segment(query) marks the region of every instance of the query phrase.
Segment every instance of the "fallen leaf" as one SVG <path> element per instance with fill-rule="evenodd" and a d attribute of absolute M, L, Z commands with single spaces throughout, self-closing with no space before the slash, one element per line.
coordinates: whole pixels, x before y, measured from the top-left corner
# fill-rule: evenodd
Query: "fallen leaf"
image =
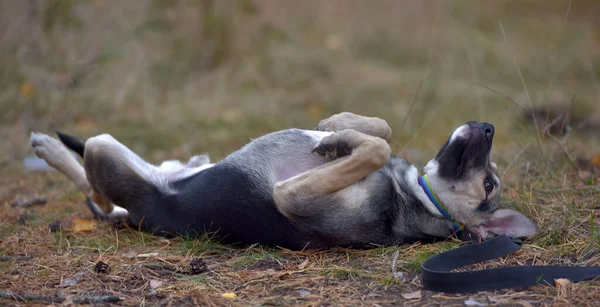
<path fill-rule="evenodd" d="M 406 293 L 401 294 L 403 298 L 408 299 L 421 299 L 422 295 L 420 290 L 417 290 L 417 291 Z"/>
<path fill-rule="evenodd" d="M 71 225 L 73 233 L 74 232 L 88 232 L 93 230 L 97 227 L 94 221 L 75 217 L 71 219 Z"/>
<path fill-rule="evenodd" d="M 228 293 L 223 293 L 221 296 L 224 298 L 232 299 L 236 299 L 237 297 L 237 295 L 235 293 L 231 292 L 226 292 Z"/>
<path fill-rule="evenodd" d="M 32 96 L 34 92 L 34 88 L 32 83 L 28 81 L 26 81 L 20 85 L 20 95 L 23 97 L 30 97 Z"/>
<path fill-rule="evenodd" d="M 157 289 L 158 287 L 162 286 L 163 282 L 158 280 L 150 280 L 150 288 L 153 290 Z"/>
<path fill-rule="evenodd" d="M 591 160 L 592 165 L 597 166 L 595 167 L 600 167 L 600 153 L 599 153 L 595 155 L 594 155 Z"/>
<path fill-rule="evenodd" d="M 569 285 L 573 283 L 568 279 L 562 278 L 558 278 L 560 279 L 555 279 L 555 285 L 556 289 L 563 289 L 567 287 Z"/>

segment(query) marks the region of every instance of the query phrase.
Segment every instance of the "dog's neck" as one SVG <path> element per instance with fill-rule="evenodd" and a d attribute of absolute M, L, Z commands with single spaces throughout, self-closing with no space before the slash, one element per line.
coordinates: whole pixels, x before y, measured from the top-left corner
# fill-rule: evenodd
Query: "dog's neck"
<path fill-rule="evenodd" d="M 456 234 L 464 230 L 465 225 L 457 221 L 452 218 L 443 204 L 436 195 L 435 191 L 430 186 L 426 175 L 420 176 L 416 167 L 413 164 L 406 173 L 405 176 L 404 181 L 409 187 L 413 194 L 429 213 L 438 218 L 447 220 Z"/>
<path fill-rule="evenodd" d="M 438 213 L 448 220 L 452 222 L 453 228 L 455 232 L 459 232 L 464 231 L 465 225 L 455 220 L 449 213 L 447 209 L 443 203 L 438 197 L 428 181 L 427 174 L 418 177 L 418 183 L 424 193 L 425 193 L 431 204 L 433 204 Z"/>
<path fill-rule="evenodd" d="M 404 181 L 409 187 L 409 189 L 429 213 L 439 218 L 444 218 L 443 214 L 438 210 L 436 206 L 431 200 L 419 184 L 419 178 L 420 176 L 417 168 L 412 164 L 410 168 L 406 173 L 406 178 L 405 176 Z"/>

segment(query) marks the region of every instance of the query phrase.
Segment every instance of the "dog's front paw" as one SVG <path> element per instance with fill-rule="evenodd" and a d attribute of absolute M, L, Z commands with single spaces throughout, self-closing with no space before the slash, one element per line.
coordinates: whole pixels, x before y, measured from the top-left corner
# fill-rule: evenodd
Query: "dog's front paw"
<path fill-rule="evenodd" d="M 351 154 L 353 150 L 359 142 L 359 137 L 360 133 L 356 131 L 347 129 L 349 130 L 343 130 L 323 138 L 320 142 L 312 151 L 329 158 L 333 160 L 342 157 L 347 156 Z"/>
<path fill-rule="evenodd" d="M 341 112 L 343 113 L 336 114 L 326 119 L 320 121 L 316 129 L 316 130 L 321 131 L 335 132 L 351 128 L 356 125 L 360 123 L 360 122 L 364 117 L 348 112 Z"/>
<path fill-rule="evenodd" d="M 367 135 L 379 137 L 387 141 L 391 140 L 392 133 L 391 129 L 385 120 L 375 117 L 369 117 L 358 115 L 348 112 L 341 112 L 343 113 L 336 114 L 328 118 L 321 121 L 315 129 L 321 131 L 336 132 L 348 129 L 359 131 Z"/>

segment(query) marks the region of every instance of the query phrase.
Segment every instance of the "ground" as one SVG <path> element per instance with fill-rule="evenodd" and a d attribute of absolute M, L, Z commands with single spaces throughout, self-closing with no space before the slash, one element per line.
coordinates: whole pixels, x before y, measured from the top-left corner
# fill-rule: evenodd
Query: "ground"
<path fill-rule="evenodd" d="M 0 288 L 19 295 L 49 296 L 74 303 L 83 296 L 119 296 L 120 302 L 102 304 L 133 305 L 403 305 L 464 306 L 469 299 L 490 305 L 594 305 L 600 300 L 598 279 L 562 287 L 551 284 L 522 289 L 452 295 L 423 291 L 419 276 L 421 263 L 432 254 L 461 245 L 450 239 L 444 242 L 381 247 L 365 250 L 340 249 L 298 252 L 265 247 L 232 248 L 205 238 L 159 238 L 117 225 L 92 220 L 81 193 L 57 171 L 34 171 L 22 162 L 33 154 L 27 143 L 30 130 L 52 134 L 56 128 L 85 138 L 106 131 L 153 163 L 207 152 L 216 161 L 257 136 L 283 128 L 314 128 L 319 120 L 342 110 L 387 119 L 394 132 L 391 142 L 393 153 L 407 158 L 421 168 L 436 152 L 454 128 L 471 119 L 494 123 L 496 134 L 492 155 L 499 168 L 503 184 L 502 205 L 521 211 L 538 224 L 541 233 L 526 241 L 520 252 L 476 267 L 535 264 L 600 265 L 599 217 L 600 201 L 600 108 L 598 102 L 600 67 L 600 33 L 596 16 L 600 6 L 594 1 L 550 1 L 538 4 L 517 1 L 440 3 L 428 4 L 417 1 L 346 2 L 296 1 L 170 1 L 88 1 L 50 0 L 46 2 L 2 1 L 0 7 L 0 213 Z M 48 302 L 0 298 L 0 305 L 48 304 Z M 421 298 L 404 298 L 419 291 Z"/>

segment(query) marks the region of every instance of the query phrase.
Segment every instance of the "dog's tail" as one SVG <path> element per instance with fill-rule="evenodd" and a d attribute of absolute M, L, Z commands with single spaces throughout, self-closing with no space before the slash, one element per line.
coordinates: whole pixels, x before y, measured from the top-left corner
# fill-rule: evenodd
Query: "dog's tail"
<path fill-rule="evenodd" d="M 73 136 L 63 133 L 59 131 L 56 131 L 57 134 L 62 143 L 68 148 L 72 150 L 76 153 L 82 157 L 84 156 L 85 145 L 84 142 L 77 138 Z"/>

